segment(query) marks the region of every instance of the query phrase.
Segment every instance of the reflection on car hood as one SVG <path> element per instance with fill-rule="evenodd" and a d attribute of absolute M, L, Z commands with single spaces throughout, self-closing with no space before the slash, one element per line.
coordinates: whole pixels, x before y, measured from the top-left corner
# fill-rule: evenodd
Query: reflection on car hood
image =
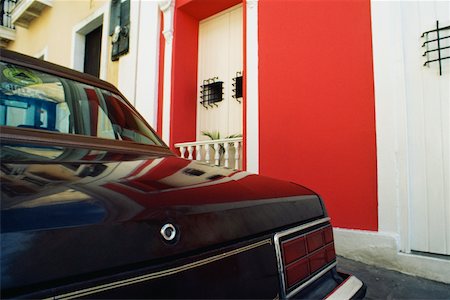
<path fill-rule="evenodd" d="M 168 259 L 173 256 L 215 245 L 222 245 L 269 232 L 290 225 L 322 217 L 325 213 L 319 198 L 315 193 L 298 185 L 245 172 L 211 166 L 173 156 L 141 155 L 132 155 L 113 152 L 61 148 L 54 150 L 22 147 L 2 148 L 1 178 L 2 192 L 1 196 L 2 286 L 12 288 L 19 284 L 31 284 L 41 281 L 49 281 L 64 276 L 84 274 L 100 270 L 159 259 Z M 167 223 L 173 224 L 178 232 L 176 243 L 165 243 L 161 236 L 160 228 Z M 19 151 L 30 155 L 7 155 L 8 151 Z"/>

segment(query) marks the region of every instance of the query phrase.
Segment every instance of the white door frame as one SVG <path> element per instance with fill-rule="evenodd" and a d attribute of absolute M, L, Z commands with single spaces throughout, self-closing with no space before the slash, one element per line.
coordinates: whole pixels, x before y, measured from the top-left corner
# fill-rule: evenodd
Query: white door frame
<path fill-rule="evenodd" d="M 110 17 L 109 2 L 108 2 L 73 27 L 72 32 L 72 46 L 70 67 L 78 71 L 82 72 L 84 71 L 85 41 L 85 36 L 92 31 L 102 25 L 103 25 L 102 32 L 101 51 L 100 66 L 100 79 L 106 80 L 107 74 L 108 52 L 109 22 Z"/>
<path fill-rule="evenodd" d="M 258 72 L 259 66 L 258 29 L 258 0 L 246 0 L 246 7 L 246 68 L 245 72 L 246 82 L 246 124 L 243 125 L 246 126 L 246 170 L 255 173 L 259 173 L 259 76 Z"/>

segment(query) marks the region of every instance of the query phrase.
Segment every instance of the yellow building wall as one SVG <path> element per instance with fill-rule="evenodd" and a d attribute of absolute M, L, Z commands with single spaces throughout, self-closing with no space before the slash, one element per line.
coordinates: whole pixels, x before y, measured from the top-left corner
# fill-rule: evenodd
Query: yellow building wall
<path fill-rule="evenodd" d="M 38 55 L 45 49 L 47 49 L 47 55 L 46 60 L 67 67 L 71 67 L 71 53 L 73 46 L 73 40 L 72 36 L 74 27 L 92 14 L 104 5 L 109 5 L 110 1 L 106 0 L 53 0 L 52 7 L 48 7 L 43 10 L 40 16 L 31 21 L 28 28 L 16 26 L 16 40 L 9 43 L 7 49 L 15 51 L 32 56 Z M 107 80 L 116 85 L 118 81 L 118 66 L 117 62 L 113 62 L 109 59 L 107 67 Z M 110 49 L 106 50 L 110 53 Z"/>

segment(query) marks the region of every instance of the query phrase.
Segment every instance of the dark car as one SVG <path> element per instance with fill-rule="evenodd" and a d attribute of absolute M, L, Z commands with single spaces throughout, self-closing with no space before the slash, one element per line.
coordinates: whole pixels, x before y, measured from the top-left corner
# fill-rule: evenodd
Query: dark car
<path fill-rule="evenodd" d="M 96 78 L 26 56 L 2 50 L 0 67 L 1 183 L 1 298 L 256 298 L 260 299 L 295 298 L 348 298 L 365 296 L 365 285 L 355 277 L 337 272 L 332 228 L 323 203 L 317 193 L 297 184 L 183 159 L 174 155 L 114 86 Z"/>

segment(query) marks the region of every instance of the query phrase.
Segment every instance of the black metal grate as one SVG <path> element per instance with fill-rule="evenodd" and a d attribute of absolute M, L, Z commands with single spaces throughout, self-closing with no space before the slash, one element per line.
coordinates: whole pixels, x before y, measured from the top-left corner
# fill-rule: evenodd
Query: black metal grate
<path fill-rule="evenodd" d="M 234 94 L 233 93 L 233 98 L 234 98 L 240 103 L 243 96 L 243 81 L 242 72 L 237 72 L 235 78 L 233 78 L 233 84 L 234 89 L 232 90 Z"/>
<path fill-rule="evenodd" d="M 430 30 L 422 33 L 421 37 L 426 39 L 422 46 L 427 48 L 423 55 L 427 59 L 423 66 L 431 65 L 430 64 L 436 62 L 439 64 L 439 75 L 442 75 L 442 61 L 446 59 L 450 59 L 450 46 L 443 46 L 442 44 L 444 40 L 449 42 L 450 35 L 443 36 L 443 32 L 450 30 L 450 26 L 439 27 L 439 21 L 436 21 L 436 29 Z"/>
<path fill-rule="evenodd" d="M 216 81 L 219 77 L 215 77 L 210 79 L 206 80 L 203 81 L 203 85 L 201 87 L 200 94 L 200 99 L 201 99 L 200 103 L 206 108 L 215 106 L 218 107 L 217 102 L 219 102 L 223 101 L 223 82 L 221 81 Z"/>

